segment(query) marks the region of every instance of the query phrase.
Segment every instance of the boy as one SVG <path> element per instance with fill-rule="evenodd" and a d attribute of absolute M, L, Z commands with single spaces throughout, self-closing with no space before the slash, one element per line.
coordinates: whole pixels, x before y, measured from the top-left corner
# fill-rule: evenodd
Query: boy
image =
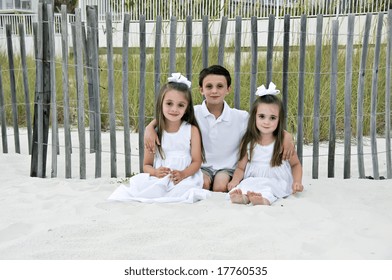
<path fill-rule="evenodd" d="M 202 164 L 203 180 L 204 178 L 203 188 L 209 190 L 220 192 L 228 192 L 227 185 L 231 179 L 238 160 L 238 152 L 241 139 L 246 129 L 249 116 L 248 112 L 232 108 L 228 105 L 224 99 L 230 93 L 231 87 L 231 77 L 229 71 L 221 65 L 213 65 L 202 70 L 199 75 L 199 84 L 200 92 L 205 98 L 201 105 L 194 105 L 195 115 L 200 128 L 206 158 L 206 162 Z M 155 124 L 155 119 L 146 128 L 144 140 L 146 149 L 154 152 L 155 146 L 155 141 L 159 146 L 154 128 Z M 284 150 L 283 159 L 289 158 L 294 147 L 291 135 L 285 131 L 284 144 Z"/>

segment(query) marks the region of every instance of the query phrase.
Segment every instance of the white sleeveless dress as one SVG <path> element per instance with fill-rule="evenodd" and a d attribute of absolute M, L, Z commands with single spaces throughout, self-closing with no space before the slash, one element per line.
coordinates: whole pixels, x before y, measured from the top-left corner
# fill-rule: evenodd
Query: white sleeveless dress
<path fill-rule="evenodd" d="M 161 203 L 178 202 L 194 203 L 199 200 L 205 199 L 210 195 L 209 191 L 203 189 L 203 178 L 201 169 L 193 175 L 186 178 L 176 185 L 170 179 L 170 174 L 163 178 L 159 178 L 152 176 L 148 173 L 141 173 L 131 177 L 127 185 L 122 184 L 110 195 L 109 200 L 122 201 L 136 201 L 150 203 L 157 202 Z M 177 132 L 171 133 L 164 131 L 161 139 L 162 149 L 164 153 L 164 160 L 157 151 L 154 160 L 154 168 L 158 168 L 162 166 L 168 167 L 174 170 L 183 170 L 190 165 L 192 160 L 190 143 L 191 139 L 191 125 L 184 121 Z"/>
<path fill-rule="evenodd" d="M 293 178 L 290 163 L 284 160 L 280 166 L 271 167 L 270 163 L 273 153 L 274 143 L 270 144 L 271 145 L 264 146 L 257 144 L 254 149 L 253 154 L 252 161 L 248 162 L 245 171 L 244 178 L 236 188 L 240 188 L 245 195 L 249 190 L 257 193 L 261 193 L 263 197 L 269 200 L 271 204 L 279 198 L 288 197 L 292 192 L 292 188 Z"/>

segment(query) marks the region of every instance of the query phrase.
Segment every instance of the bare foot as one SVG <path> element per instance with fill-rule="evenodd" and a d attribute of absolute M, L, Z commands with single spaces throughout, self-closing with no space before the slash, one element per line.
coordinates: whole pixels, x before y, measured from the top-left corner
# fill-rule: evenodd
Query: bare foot
<path fill-rule="evenodd" d="M 249 201 L 246 196 L 247 195 L 242 194 L 242 193 L 241 189 L 233 189 L 230 193 L 230 198 L 232 203 L 243 204 L 248 204 L 249 202 Z"/>
<path fill-rule="evenodd" d="M 250 202 L 254 205 L 270 205 L 270 202 L 259 193 L 255 193 L 255 192 L 248 191 L 247 194 L 248 197 Z"/>

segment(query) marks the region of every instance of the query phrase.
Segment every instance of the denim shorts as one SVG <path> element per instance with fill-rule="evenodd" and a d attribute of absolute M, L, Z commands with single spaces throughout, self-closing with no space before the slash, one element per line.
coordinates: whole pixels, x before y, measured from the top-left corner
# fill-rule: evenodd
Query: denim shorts
<path fill-rule="evenodd" d="M 216 170 L 212 168 L 206 167 L 201 167 L 201 171 L 204 172 L 202 173 L 209 177 L 212 186 L 214 178 L 216 174 L 222 172 L 228 174 L 230 178 L 231 179 L 235 170 L 236 169 L 222 169 Z"/>

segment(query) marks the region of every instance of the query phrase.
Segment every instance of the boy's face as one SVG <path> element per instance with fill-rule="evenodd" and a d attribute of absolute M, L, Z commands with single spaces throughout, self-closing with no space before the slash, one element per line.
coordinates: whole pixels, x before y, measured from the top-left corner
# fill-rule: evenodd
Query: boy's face
<path fill-rule="evenodd" d="M 202 87 L 200 89 L 201 94 L 206 98 L 206 101 L 208 105 L 218 105 L 223 104 L 224 99 L 226 95 L 230 93 L 230 87 L 227 86 L 227 82 L 225 77 L 221 75 L 217 75 L 211 74 L 205 77 L 203 81 Z"/>

